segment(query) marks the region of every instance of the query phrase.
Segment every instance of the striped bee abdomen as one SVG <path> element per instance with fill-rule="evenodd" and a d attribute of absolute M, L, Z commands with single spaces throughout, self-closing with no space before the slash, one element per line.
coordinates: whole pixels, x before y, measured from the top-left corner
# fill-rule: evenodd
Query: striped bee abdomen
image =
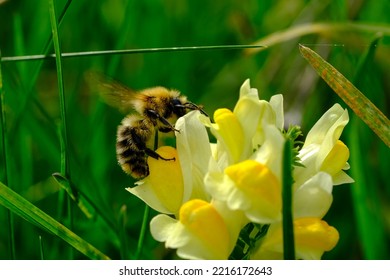
<path fill-rule="evenodd" d="M 118 127 L 117 134 L 116 153 L 118 162 L 125 172 L 137 179 L 145 177 L 150 174 L 147 162 L 146 144 L 153 134 L 154 132 L 154 126 L 150 124 L 148 120 L 132 115 L 131 115 L 124 118 L 122 122 Z"/>

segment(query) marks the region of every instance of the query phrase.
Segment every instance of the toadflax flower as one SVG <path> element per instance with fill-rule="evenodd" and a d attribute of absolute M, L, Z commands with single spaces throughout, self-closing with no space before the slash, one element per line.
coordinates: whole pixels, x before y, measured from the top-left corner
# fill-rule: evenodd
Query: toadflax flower
<path fill-rule="evenodd" d="M 177 219 L 161 214 L 153 218 L 150 225 L 152 236 L 157 240 L 165 243 L 166 247 L 178 249 L 177 253 L 180 257 L 188 259 L 227 259 L 234 247 L 244 222 L 242 213 L 236 211 L 232 211 L 217 201 L 209 202 L 197 199 L 192 199 L 183 204 L 181 208 Z"/>
<path fill-rule="evenodd" d="M 347 110 L 343 110 L 339 104 L 335 104 L 321 117 L 308 133 L 304 144 L 298 155 L 303 166 L 297 166 L 294 171 L 294 177 L 296 180 L 295 186 L 298 186 L 315 174 L 320 171 L 326 172 L 332 176 L 333 181 L 333 185 L 337 185 L 345 183 L 350 183 L 354 181 L 343 171 L 349 169 L 349 165 L 347 161 L 349 157 L 349 151 L 345 144 L 339 140 L 339 138 L 346 124 L 348 123 L 349 119 Z"/>
<path fill-rule="evenodd" d="M 292 137 L 284 128 L 283 99 L 282 95 L 275 95 L 268 101 L 260 100 L 256 89 L 250 87 L 249 80 L 246 80 L 240 89 L 240 96 L 233 110 L 222 108 L 215 111 L 213 121 L 196 111 L 190 112 L 176 121 L 176 149 L 171 147 L 162 147 L 156 151 L 166 158 L 175 158 L 175 161 L 148 160 L 151 175 L 136 183 L 136 187 L 127 189 L 160 213 L 151 220 L 150 227 L 152 236 L 169 248 L 177 249 L 177 253 L 181 258 L 192 259 L 227 259 L 243 240 L 253 240 L 240 248 L 246 248 L 245 258 L 258 259 L 283 259 L 282 198 L 282 180 L 283 150 L 287 139 Z M 332 192 L 333 186 L 354 181 L 345 172 L 348 168 L 349 149 L 338 139 L 348 121 L 348 112 L 336 104 L 323 115 L 310 131 L 301 149 L 296 148 L 296 158 L 293 167 L 293 227 L 296 252 L 296 257 L 302 259 L 320 259 L 324 252 L 331 250 L 337 244 L 339 237 L 338 231 L 323 220 L 333 201 Z M 252 224 L 254 229 L 269 228 L 260 235 L 252 235 L 247 224 Z M 207 128 L 216 137 L 216 143 L 210 143 Z"/>
<path fill-rule="evenodd" d="M 332 201 L 332 177 L 328 174 L 324 172 L 319 172 L 296 190 L 293 196 L 293 212 L 294 222 L 293 220 L 296 256 L 299 259 L 320 259 L 324 252 L 333 249 L 336 245 L 339 239 L 338 231 L 334 227 L 330 226 L 322 219 L 330 208 Z M 283 259 L 283 245 L 282 222 L 277 222 L 271 224 L 267 233 L 263 240 L 261 240 L 258 248 L 251 256 L 252 259 Z"/>

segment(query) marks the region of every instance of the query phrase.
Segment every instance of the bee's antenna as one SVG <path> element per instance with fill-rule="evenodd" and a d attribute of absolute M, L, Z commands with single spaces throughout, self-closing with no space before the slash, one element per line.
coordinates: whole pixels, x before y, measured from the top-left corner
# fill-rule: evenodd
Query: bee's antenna
<path fill-rule="evenodd" d="M 188 102 L 184 104 L 184 107 L 189 109 L 198 110 L 203 114 L 208 117 L 209 117 L 207 113 L 204 111 L 202 106 L 199 106 L 193 103 L 189 102 Z"/>

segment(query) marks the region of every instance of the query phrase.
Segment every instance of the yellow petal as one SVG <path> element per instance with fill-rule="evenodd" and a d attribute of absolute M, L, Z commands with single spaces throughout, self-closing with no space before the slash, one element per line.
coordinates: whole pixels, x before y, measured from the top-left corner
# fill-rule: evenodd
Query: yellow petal
<path fill-rule="evenodd" d="M 239 121 L 235 115 L 229 109 L 223 108 L 215 111 L 214 116 L 215 123 L 217 124 L 217 128 L 215 132 L 217 133 L 216 137 L 224 144 L 226 149 L 230 153 L 232 162 L 237 162 L 242 154 L 244 143 L 244 135 L 242 127 Z"/>
<path fill-rule="evenodd" d="M 338 140 L 337 141 L 334 146 L 325 159 L 320 169 L 322 171 L 329 173 L 330 175 L 334 175 L 341 171 L 345 166 L 349 157 L 349 149 L 342 141 Z"/>
<path fill-rule="evenodd" d="M 182 173 L 178 156 L 176 150 L 173 148 L 168 146 L 164 146 L 155 151 L 159 154 L 159 155 L 167 159 L 176 159 L 170 161 L 159 159 L 157 160 L 151 157 L 148 157 L 148 162 L 150 173 L 148 180 L 155 194 L 162 204 L 172 213 L 177 213 L 182 203 L 184 186 Z"/>
<path fill-rule="evenodd" d="M 294 220 L 293 224 L 294 228 L 294 234 L 296 258 L 301 259 L 320 259 L 324 252 L 332 250 L 336 245 L 339 239 L 339 233 L 334 227 L 330 226 L 324 221 L 318 218 L 300 218 Z M 283 224 L 280 223 L 271 225 L 265 238 L 264 241 L 259 248 L 251 257 L 253 259 L 279 259 L 283 258 L 283 248 L 282 225 Z"/>
<path fill-rule="evenodd" d="M 281 205 L 281 190 L 279 182 L 277 178 L 267 166 L 254 160 L 246 160 L 237 164 L 227 167 L 224 172 L 235 183 L 236 187 L 244 193 L 249 205 L 251 205 L 253 211 L 269 219 L 277 219 L 280 213 Z"/>
<path fill-rule="evenodd" d="M 216 259 L 226 259 L 229 254 L 229 241 L 230 241 L 228 229 L 223 219 L 214 207 L 210 204 L 202 200 L 195 199 L 187 202 L 181 207 L 179 215 L 180 221 L 190 233 L 194 236 L 204 249 L 208 251 L 209 258 Z"/>
<path fill-rule="evenodd" d="M 317 218 L 302 218 L 294 220 L 294 228 L 295 240 L 297 247 L 309 248 L 316 250 L 329 251 L 333 249 L 336 245 L 339 239 L 339 233 L 334 227 L 330 226 L 324 221 Z"/>

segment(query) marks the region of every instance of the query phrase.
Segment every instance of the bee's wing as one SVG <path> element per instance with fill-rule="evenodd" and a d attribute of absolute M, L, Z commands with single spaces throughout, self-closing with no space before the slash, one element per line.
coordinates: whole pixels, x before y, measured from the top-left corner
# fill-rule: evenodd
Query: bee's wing
<path fill-rule="evenodd" d="M 136 98 L 136 91 L 129 88 L 117 81 L 111 78 L 99 73 L 95 72 L 88 72 L 86 75 L 89 86 L 95 91 L 97 91 L 103 100 L 109 105 L 118 109 L 122 112 L 127 113 L 132 110 L 134 110 L 132 101 Z"/>

